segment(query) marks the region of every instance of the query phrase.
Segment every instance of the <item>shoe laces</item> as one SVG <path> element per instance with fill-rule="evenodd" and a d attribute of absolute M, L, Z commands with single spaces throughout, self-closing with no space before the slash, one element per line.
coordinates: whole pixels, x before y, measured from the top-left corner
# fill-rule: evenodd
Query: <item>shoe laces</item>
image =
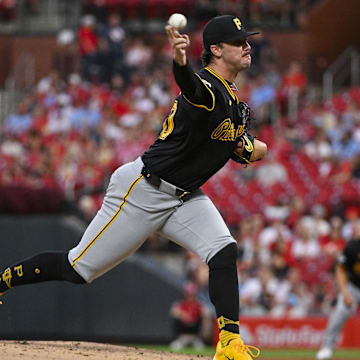
<path fill-rule="evenodd" d="M 239 339 L 231 342 L 231 346 L 237 350 L 238 352 L 247 353 L 252 357 L 255 358 L 259 357 L 260 353 L 260 349 L 254 346 L 250 345 L 245 345 L 243 341 Z"/>

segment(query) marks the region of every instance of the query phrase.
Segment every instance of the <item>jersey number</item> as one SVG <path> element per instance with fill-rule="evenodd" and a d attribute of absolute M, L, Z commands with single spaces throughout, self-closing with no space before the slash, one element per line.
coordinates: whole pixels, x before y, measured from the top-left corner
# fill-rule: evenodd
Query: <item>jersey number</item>
<path fill-rule="evenodd" d="M 161 140 L 165 140 L 172 132 L 174 128 L 174 117 L 177 110 L 178 102 L 176 99 L 169 115 L 166 119 L 163 124 L 163 127 L 159 137 Z"/>

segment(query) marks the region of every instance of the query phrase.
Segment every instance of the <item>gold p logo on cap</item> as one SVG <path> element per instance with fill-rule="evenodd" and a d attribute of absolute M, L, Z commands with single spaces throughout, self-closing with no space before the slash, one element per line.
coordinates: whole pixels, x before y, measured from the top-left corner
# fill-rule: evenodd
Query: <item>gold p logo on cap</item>
<path fill-rule="evenodd" d="M 241 26 L 242 26 L 241 22 L 239 18 L 234 18 L 233 21 L 235 24 L 238 30 L 241 30 Z"/>

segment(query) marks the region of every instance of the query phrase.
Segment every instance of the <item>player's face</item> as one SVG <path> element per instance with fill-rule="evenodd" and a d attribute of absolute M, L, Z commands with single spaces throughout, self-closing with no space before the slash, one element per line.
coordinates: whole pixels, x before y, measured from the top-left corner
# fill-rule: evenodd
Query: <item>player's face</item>
<path fill-rule="evenodd" d="M 240 40 L 231 42 L 223 43 L 222 52 L 222 57 L 225 63 L 232 68 L 237 71 L 241 71 L 246 69 L 250 67 L 251 63 L 251 55 L 250 53 L 251 47 L 246 39 Z"/>

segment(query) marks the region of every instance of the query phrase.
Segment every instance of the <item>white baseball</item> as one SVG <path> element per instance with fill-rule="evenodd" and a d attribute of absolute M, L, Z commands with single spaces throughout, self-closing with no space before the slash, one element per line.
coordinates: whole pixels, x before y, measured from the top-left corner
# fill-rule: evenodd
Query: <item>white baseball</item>
<path fill-rule="evenodd" d="M 182 14 L 178 13 L 174 13 L 169 17 L 168 24 L 177 29 L 177 30 L 181 30 L 186 26 L 187 22 L 187 21 L 186 17 Z"/>

